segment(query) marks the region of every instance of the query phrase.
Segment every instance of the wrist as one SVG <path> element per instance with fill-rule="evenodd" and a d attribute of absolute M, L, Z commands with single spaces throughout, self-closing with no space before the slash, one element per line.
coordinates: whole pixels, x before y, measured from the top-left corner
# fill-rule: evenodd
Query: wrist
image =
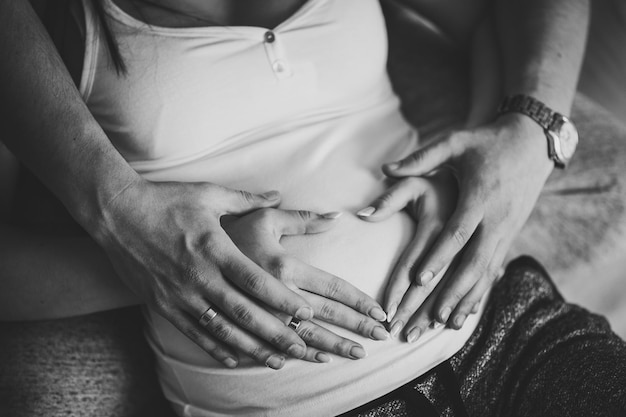
<path fill-rule="evenodd" d="M 505 97 L 498 109 L 498 114 L 515 113 L 522 115 L 536 123 L 543 131 L 545 135 L 548 148 L 547 155 L 554 163 L 557 168 L 564 168 L 569 163 L 574 153 L 578 143 L 578 133 L 574 124 L 565 116 L 555 111 L 539 100 L 534 97 L 522 94 Z"/>
<path fill-rule="evenodd" d="M 547 137 L 543 128 L 531 118 L 524 114 L 515 112 L 499 114 L 495 122 L 500 126 L 503 136 L 509 140 L 513 139 L 522 142 L 520 147 L 532 155 L 533 165 L 532 169 L 544 173 L 546 179 L 555 167 L 554 161 L 549 157 Z"/>
<path fill-rule="evenodd" d="M 67 193 L 66 198 L 62 198 L 71 214 L 76 220 L 95 240 L 100 242 L 107 233 L 113 208 L 112 203 L 129 188 L 145 180 L 135 171 L 130 166 L 110 143 L 108 139 L 100 129 L 84 132 L 83 143 L 89 143 L 81 153 L 82 164 L 69 163 L 68 169 L 70 172 L 68 176 L 73 183 L 70 187 L 61 187 Z"/>

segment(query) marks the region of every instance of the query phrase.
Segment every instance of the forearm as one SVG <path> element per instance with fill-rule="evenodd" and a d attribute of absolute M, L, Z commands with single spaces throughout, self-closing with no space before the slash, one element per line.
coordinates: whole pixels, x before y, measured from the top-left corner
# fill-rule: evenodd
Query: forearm
<path fill-rule="evenodd" d="M 504 95 L 519 94 L 526 94 L 541 100 L 551 108 L 564 114 L 569 114 L 576 88 L 584 51 L 589 17 L 589 0 L 497 0 L 495 12 L 496 28 L 502 60 Z"/>
<path fill-rule="evenodd" d="M 103 214 L 107 205 L 119 192 L 139 178 L 112 145 L 85 105 L 71 78 L 39 20 L 26 0 L 0 1 L 0 90 L 3 98 L 0 102 L 0 128 L 2 139 L 12 152 L 38 176 L 44 184 L 56 194 L 74 217 L 88 232 L 97 237 L 101 231 Z"/>
<path fill-rule="evenodd" d="M 80 237 L 66 237 L 39 235 L 7 226 L 0 225 L 0 280 L 2 287 L 0 294 L 0 320 L 33 320 L 59 318 L 79 315 L 137 304 L 138 299 L 118 278 L 106 256 L 91 239 Z"/>

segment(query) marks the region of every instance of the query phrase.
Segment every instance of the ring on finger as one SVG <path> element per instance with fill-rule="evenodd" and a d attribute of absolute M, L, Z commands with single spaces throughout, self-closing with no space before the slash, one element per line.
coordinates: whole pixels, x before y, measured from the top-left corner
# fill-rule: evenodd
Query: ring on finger
<path fill-rule="evenodd" d="M 210 306 L 209 307 L 199 318 L 199 323 L 202 327 L 206 327 L 210 321 L 216 317 L 218 313 L 217 312 L 217 311 Z"/>
<path fill-rule="evenodd" d="M 293 317 L 288 324 L 288 327 L 295 331 L 297 331 L 297 330 L 301 324 L 301 320 L 294 317 Z"/>

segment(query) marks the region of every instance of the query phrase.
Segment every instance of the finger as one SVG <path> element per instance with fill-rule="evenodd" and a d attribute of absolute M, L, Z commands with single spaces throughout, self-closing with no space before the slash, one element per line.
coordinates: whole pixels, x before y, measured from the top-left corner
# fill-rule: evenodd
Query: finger
<path fill-rule="evenodd" d="M 417 285 L 414 283 L 409 287 L 402 300 L 393 319 L 390 324 L 390 333 L 392 337 L 397 337 L 420 309 L 425 301 L 429 296 L 437 287 L 440 282 L 443 278 L 445 274 L 443 272 L 438 275 L 426 285 Z M 424 323 L 426 327 L 430 323 L 430 319 Z M 413 327 L 417 326 L 415 321 L 413 321 Z"/>
<path fill-rule="evenodd" d="M 330 362 L 330 356 L 326 354 L 319 355 L 318 352 L 326 353 L 333 353 L 340 356 L 352 359 L 360 359 L 365 357 L 366 353 L 362 345 L 346 338 L 336 335 L 313 321 L 299 321 L 295 329 L 296 333 L 305 341 L 310 349 L 304 359 L 316 362 Z M 288 326 L 293 319 L 283 313 L 274 311 L 277 317 L 281 320 Z"/>
<path fill-rule="evenodd" d="M 340 278 L 293 258 L 293 278 L 299 288 L 331 300 L 334 300 L 349 307 L 378 321 L 385 321 L 386 315 L 381 307 L 376 301 L 359 289 Z"/>
<path fill-rule="evenodd" d="M 402 254 L 396 265 L 386 288 L 384 306 L 387 313 L 387 321 L 391 322 L 404 295 L 415 280 L 415 269 L 421 260 L 425 253 L 427 248 L 431 246 L 440 232 L 442 227 L 437 220 L 426 218 L 418 220 L 414 237 Z"/>
<path fill-rule="evenodd" d="M 328 363 L 332 361 L 332 357 L 326 352 L 307 345 L 307 354 L 301 359 L 309 362 L 322 363 Z"/>
<path fill-rule="evenodd" d="M 481 277 L 467 294 L 458 304 L 452 315 L 452 322 L 456 328 L 461 328 L 469 314 L 475 314 L 478 310 L 480 305 L 480 301 L 486 292 L 501 275 L 503 271 L 502 264 L 508 250 L 508 245 L 501 241 L 498 245 L 494 253 L 493 257 L 486 274 Z"/>
<path fill-rule="evenodd" d="M 238 366 L 239 360 L 238 356 L 233 349 L 226 344 L 219 341 L 207 332 L 204 328 L 200 326 L 196 320 L 188 314 L 184 312 L 175 310 L 170 310 L 166 317 L 178 330 L 199 346 L 215 359 L 219 361 L 229 368 L 234 368 Z M 159 314 L 164 314 L 164 311 L 159 311 Z"/>
<path fill-rule="evenodd" d="M 389 338 L 389 334 L 385 328 L 378 322 L 369 317 L 359 313 L 343 304 L 337 302 L 311 293 L 304 293 L 303 296 L 314 308 L 316 319 L 328 322 L 374 340 L 385 340 Z"/>
<path fill-rule="evenodd" d="M 311 321 L 302 322 L 297 331 L 298 335 L 309 345 L 326 352 L 332 353 L 343 357 L 355 360 L 361 359 L 368 356 L 362 345 L 337 335 Z"/>
<path fill-rule="evenodd" d="M 416 199 L 423 194 L 425 188 L 423 179 L 410 177 L 402 180 L 389 187 L 385 192 L 376 199 L 367 207 L 360 210 L 356 213 L 361 219 L 369 221 L 381 221 L 386 219 L 395 213 L 402 210 L 412 201 Z"/>
<path fill-rule="evenodd" d="M 204 308 L 200 315 L 210 306 L 219 310 L 222 316 L 228 316 L 235 325 L 247 330 L 284 352 L 295 358 L 302 358 L 306 353 L 306 345 L 292 330 L 284 326 L 282 322 L 264 308 L 253 302 L 247 297 L 225 282 L 221 288 L 209 296 L 214 302 L 207 300 L 195 301 L 195 313 Z M 227 342 L 228 331 L 232 331 L 232 326 L 228 327 L 225 326 L 217 336 L 219 340 Z M 218 324 L 222 321 L 217 319 Z"/>
<path fill-rule="evenodd" d="M 189 314 L 191 319 L 198 320 L 210 305 L 217 314 L 213 316 L 203 324 L 204 331 L 212 335 L 213 338 L 223 343 L 236 348 L 257 362 L 263 364 L 272 369 L 282 369 L 286 360 L 286 356 L 254 335 L 246 331 L 240 327 L 217 306 L 212 306 L 202 298 L 200 296 L 192 302 L 191 310 Z M 272 316 L 272 319 L 278 323 L 280 328 L 283 328 L 293 335 L 297 340 L 301 340 L 292 330 L 287 328 L 276 317 Z"/>
<path fill-rule="evenodd" d="M 435 306 L 436 318 L 441 324 L 446 324 L 455 329 L 459 329 L 466 318 L 467 314 L 463 316 L 457 315 L 454 319 L 449 321 L 451 314 L 455 309 L 459 303 L 482 277 L 491 274 L 490 267 L 496 249 L 499 242 L 499 237 L 494 235 L 492 231 L 479 228 L 476 232 L 461 255 L 461 261 L 455 273 L 447 282 L 438 299 Z"/>
<path fill-rule="evenodd" d="M 215 249 L 225 248 L 229 252 L 219 254 L 218 258 L 223 259 L 220 263 L 223 273 L 228 279 L 254 298 L 271 307 L 303 320 L 310 320 L 313 316 L 313 311 L 303 298 L 288 288 L 279 280 L 268 273 L 240 252 L 231 241 L 227 240 L 221 245 L 214 245 Z"/>
<path fill-rule="evenodd" d="M 303 210 L 272 210 L 273 221 L 275 230 L 281 235 L 291 235 L 312 234 L 324 232 L 330 229 L 336 224 L 335 220 L 342 216 L 342 212 L 332 212 L 321 214 Z"/>
<path fill-rule="evenodd" d="M 391 177 L 416 176 L 425 175 L 457 155 L 454 145 L 454 135 L 450 136 L 427 145 L 401 160 L 383 165 L 383 172 L 387 175 Z"/>
<path fill-rule="evenodd" d="M 456 259 L 450 266 L 441 273 L 437 283 L 426 297 L 412 317 L 408 321 L 404 330 L 404 334 L 407 342 L 412 343 L 419 339 L 425 333 L 428 328 L 435 328 L 443 325 L 435 321 L 435 316 L 434 305 L 446 283 L 455 274 L 459 261 Z"/>
<path fill-rule="evenodd" d="M 419 268 L 418 279 L 418 283 L 423 285 L 435 276 L 445 267 L 450 264 L 455 257 L 462 251 L 476 230 L 483 217 L 483 211 L 481 202 L 476 198 L 460 198 L 459 204 L 449 220 L 447 222 L 438 238 L 432 247 L 425 256 Z"/>
<path fill-rule="evenodd" d="M 280 203 L 281 197 L 279 191 L 271 191 L 261 194 L 256 194 L 241 190 L 233 190 L 225 187 L 221 187 L 211 184 L 211 191 L 212 204 L 217 207 L 221 214 L 228 215 L 242 215 L 261 208 L 275 207 Z"/>

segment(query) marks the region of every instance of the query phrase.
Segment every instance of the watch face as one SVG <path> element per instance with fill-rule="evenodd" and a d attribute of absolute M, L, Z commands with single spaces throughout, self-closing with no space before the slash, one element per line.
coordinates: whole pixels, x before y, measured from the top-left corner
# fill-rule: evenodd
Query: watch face
<path fill-rule="evenodd" d="M 578 143 L 578 133 L 572 122 L 563 116 L 562 124 L 556 133 L 557 138 L 555 145 L 555 151 L 559 159 L 560 159 L 565 163 L 569 161 L 573 155 Z"/>

